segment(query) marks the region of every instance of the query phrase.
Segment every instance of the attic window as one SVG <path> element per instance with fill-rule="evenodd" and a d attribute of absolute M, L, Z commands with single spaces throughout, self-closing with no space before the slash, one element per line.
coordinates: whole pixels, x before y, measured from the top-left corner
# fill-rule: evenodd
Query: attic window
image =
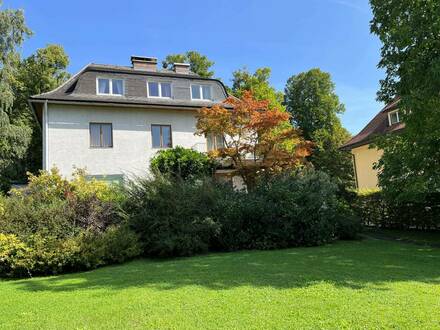
<path fill-rule="evenodd" d="M 148 97 L 165 98 L 171 98 L 171 83 L 167 82 L 159 82 L 149 81 L 147 85 Z"/>
<path fill-rule="evenodd" d="M 388 115 L 389 126 L 391 126 L 400 122 L 399 114 L 398 110 L 394 110 L 396 111 L 389 112 Z"/>
<path fill-rule="evenodd" d="M 107 95 L 122 96 L 124 93 L 124 81 L 121 79 L 98 78 L 97 78 L 97 94 L 100 95 Z"/>
<path fill-rule="evenodd" d="M 211 86 L 209 85 L 191 85 L 191 98 L 194 100 L 210 100 L 212 99 L 211 94 Z"/>

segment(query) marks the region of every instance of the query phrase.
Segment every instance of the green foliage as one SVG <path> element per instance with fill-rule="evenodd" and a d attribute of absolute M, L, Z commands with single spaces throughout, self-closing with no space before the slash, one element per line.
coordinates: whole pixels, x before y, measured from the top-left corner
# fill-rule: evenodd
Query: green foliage
<path fill-rule="evenodd" d="M 237 97 L 242 97 L 244 91 L 251 91 L 254 98 L 259 101 L 264 100 L 268 100 L 270 108 L 277 108 L 281 110 L 286 109 L 283 105 L 283 93 L 278 91 L 270 85 L 269 80 L 271 72 L 271 69 L 267 67 L 259 68 L 252 74 L 245 68 L 237 70 L 233 72 L 233 83 L 231 91 L 232 94 Z"/>
<path fill-rule="evenodd" d="M 140 251 L 137 237 L 125 224 L 125 218 L 121 211 L 120 206 L 124 199 L 119 187 L 110 186 L 97 180 L 86 181 L 84 171 L 77 171 L 72 181 L 64 180 L 55 169 L 50 172 L 41 172 L 39 176 L 30 175 L 28 187 L 23 190 L 13 190 L 9 197 L 0 197 L 0 233 L 5 236 L 0 250 L 4 255 L 4 261 L 0 261 L 0 276 L 22 276 L 60 273 L 93 268 L 110 263 L 120 262 L 138 255 Z"/>
<path fill-rule="evenodd" d="M 216 192 L 209 180 L 201 180 L 195 182 L 178 179 L 171 181 L 159 176 L 153 180 L 143 179 L 129 183 L 127 201 L 125 209 L 133 229 L 140 235 L 144 248 L 144 255 L 164 257 L 173 256 L 187 256 L 208 251 L 210 240 L 218 228 L 217 224 L 213 221 L 210 210 L 216 202 Z"/>
<path fill-rule="evenodd" d="M 190 63 L 190 70 L 195 73 L 202 77 L 206 78 L 210 78 L 214 75 L 214 71 L 209 71 L 214 64 L 214 62 L 210 61 L 206 56 L 201 54 L 196 51 L 188 51 L 182 54 L 171 54 L 167 56 L 164 61 L 162 61 L 163 68 L 172 69 L 174 63 Z"/>
<path fill-rule="evenodd" d="M 302 246 L 318 245 L 334 240 L 338 235 L 338 230 L 342 230 L 341 222 L 345 220 L 347 235 L 350 228 L 354 237 L 357 233 L 359 228 L 354 225 L 348 229 L 348 223 L 353 224 L 357 221 L 347 206 L 343 207 L 336 194 L 337 190 L 336 186 L 324 172 L 302 171 L 294 174 L 276 176 L 262 181 L 249 193 L 242 192 L 228 193 L 220 203 L 219 212 L 216 216 L 217 221 L 222 224 L 221 231 L 218 237 L 218 243 L 221 249 L 229 250 L 234 249 L 269 249 Z"/>
<path fill-rule="evenodd" d="M 340 185 L 348 187 L 353 186 L 354 183 L 352 163 L 350 154 L 339 150 L 341 145 L 349 140 L 350 136 L 349 132 L 343 127 L 337 115 L 345 111 L 344 105 L 340 102 L 338 97 L 335 92 L 335 86 L 329 73 L 323 72 L 319 69 L 313 69 L 293 76 L 288 79 L 285 89 L 285 103 L 289 112 L 292 116 L 292 120 L 294 125 L 302 130 L 304 138 L 315 143 L 315 148 L 310 159 L 316 169 L 323 171 L 328 174 L 337 181 Z"/>
<path fill-rule="evenodd" d="M 372 225 L 384 228 L 417 229 L 427 230 L 430 229 L 438 229 L 440 226 L 440 193 L 433 193 L 428 195 L 426 199 L 422 201 L 403 201 L 392 199 L 388 199 L 386 194 L 381 191 L 367 191 L 359 194 L 357 198 L 353 201 L 352 206 L 355 211 L 366 225 Z"/>
<path fill-rule="evenodd" d="M 405 123 L 405 132 L 399 136 L 382 140 L 378 145 L 384 149 L 383 161 L 379 164 L 381 171 L 380 184 L 388 198 L 396 198 L 401 201 L 422 202 L 432 193 L 440 190 L 440 143 L 440 95 L 440 59 L 438 51 L 440 47 L 440 2 L 436 0 L 417 1 L 405 0 L 370 0 L 374 17 L 371 23 L 371 32 L 378 36 L 382 43 L 381 56 L 379 67 L 385 70 L 387 76 L 382 80 L 378 96 L 380 100 L 387 102 L 399 97 L 399 112 Z"/>
<path fill-rule="evenodd" d="M 192 179 L 212 175 L 216 166 L 213 160 L 205 154 L 198 152 L 194 150 L 181 147 L 180 145 L 172 149 L 168 149 L 160 150 L 152 160 L 150 167 L 153 173 L 158 173 L 162 175 L 170 175 L 174 177 L 179 177 L 185 180 L 188 179 Z"/>
<path fill-rule="evenodd" d="M 133 229 L 140 234 L 146 256 L 186 256 L 210 250 L 271 249 L 288 247 L 317 245 L 332 241 L 338 237 L 345 238 L 354 238 L 359 230 L 359 222 L 347 206 L 343 204 L 336 195 L 337 188 L 325 173 L 305 171 L 290 175 L 285 174 L 260 181 L 252 191 L 235 191 L 229 186 L 224 186 L 207 179 L 194 181 L 174 180 L 158 177 L 153 180 L 143 179 L 131 183 L 128 192 L 127 203 L 125 209 Z"/>

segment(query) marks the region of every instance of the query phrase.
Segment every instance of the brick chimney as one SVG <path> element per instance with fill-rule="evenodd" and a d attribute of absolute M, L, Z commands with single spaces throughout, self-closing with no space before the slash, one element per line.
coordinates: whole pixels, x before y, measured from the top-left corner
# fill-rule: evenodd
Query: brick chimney
<path fill-rule="evenodd" d="M 157 58 L 153 57 L 133 56 L 131 56 L 132 68 L 136 70 L 151 71 L 157 71 Z"/>
<path fill-rule="evenodd" d="M 173 68 L 175 72 L 175 73 L 182 74 L 189 74 L 190 72 L 190 64 L 186 63 L 173 63 Z"/>

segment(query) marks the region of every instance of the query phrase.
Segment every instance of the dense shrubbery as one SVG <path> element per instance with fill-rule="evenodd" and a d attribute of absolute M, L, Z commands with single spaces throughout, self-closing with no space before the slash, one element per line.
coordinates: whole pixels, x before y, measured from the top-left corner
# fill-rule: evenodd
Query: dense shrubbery
<path fill-rule="evenodd" d="M 440 229 L 440 193 L 432 193 L 422 200 L 414 201 L 398 201 L 387 198 L 381 191 L 370 191 L 359 193 L 353 203 L 353 208 L 366 225 L 372 225 L 386 228 L 413 229 Z"/>
<path fill-rule="evenodd" d="M 43 173 L 39 176 L 30 176 L 30 183 L 25 190 L 13 190 L 10 197 L 0 197 L 0 271 L 0 275 L 13 276 L 23 276 L 37 274 L 49 274 L 93 268 L 106 264 L 123 261 L 139 254 L 139 246 L 136 235 L 129 229 L 119 209 L 124 197 L 120 189 L 97 181 L 87 181 L 82 173 L 77 173 L 72 181 L 64 180 L 55 170 L 50 173 Z"/>
<path fill-rule="evenodd" d="M 0 197 L 0 276 L 30 276 L 42 274 L 52 274 L 89 269 L 108 264 L 122 262 L 141 254 L 156 257 L 188 256 L 209 251 L 230 251 L 242 249 L 270 249 L 323 244 L 338 238 L 354 239 L 359 230 L 359 223 L 347 205 L 337 194 L 337 188 L 326 174 L 313 171 L 300 171 L 259 180 L 250 191 L 235 191 L 230 185 L 222 184 L 207 176 L 193 177 L 189 180 L 171 174 L 133 180 L 123 189 L 96 181 L 87 181 L 82 173 L 77 173 L 72 181 L 64 180 L 54 171 L 30 177 L 30 184 L 25 190 L 13 191 L 9 197 Z"/>
<path fill-rule="evenodd" d="M 171 256 L 190 255 L 211 250 L 266 249 L 315 245 L 326 243 L 338 237 L 354 238 L 359 228 L 357 220 L 347 207 L 336 196 L 336 187 L 324 173 L 306 171 L 290 175 L 281 175 L 258 183 L 250 192 L 234 191 L 231 187 L 218 184 L 209 179 L 200 180 L 193 182 L 182 180 L 171 180 L 161 177 L 151 180 L 146 179 L 131 184 L 128 193 L 126 211 L 130 218 L 134 230 L 140 233 L 146 255 L 155 256 Z"/>
<path fill-rule="evenodd" d="M 150 167 L 153 172 L 185 179 L 197 178 L 212 175 L 216 166 L 214 161 L 205 154 L 189 149 L 178 146 L 172 149 L 168 149 L 160 150 L 157 154 L 151 161 Z"/>

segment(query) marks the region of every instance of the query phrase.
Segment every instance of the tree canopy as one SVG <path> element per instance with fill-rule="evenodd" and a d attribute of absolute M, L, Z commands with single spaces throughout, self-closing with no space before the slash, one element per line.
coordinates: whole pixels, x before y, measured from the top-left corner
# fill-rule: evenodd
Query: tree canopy
<path fill-rule="evenodd" d="M 209 78 L 213 77 L 214 73 L 211 69 L 215 62 L 209 60 L 205 55 L 203 55 L 196 51 L 188 51 L 181 54 L 171 54 L 167 56 L 162 62 L 163 68 L 172 69 L 173 63 L 190 63 L 190 70 L 195 73 L 202 77 Z"/>
<path fill-rule="evenodd" d="M 197 115 L 197 135 L 208 135 L 221 136 L 225 146 L 209 153 L 213 157 L 231 160 L 235 168 L 246 184 L 248 188 L 252 188 L 257 177 L 265 173 L 278 172 L 294 168 L 303 163 L 310 151 L 309 144 L 302 139 L 298 130 L 289 125 L 284 125 L 289 119 L 289 114 L 277 108 L 270 108 L 267 100 L 257 101 L 250 91 L 244 91 L 241 98 L 230 97 L 225 101 L 232 109 L 217 104 L 210 108 L 202 108 Z"/>
<path fill-rule="evenodd" d="M 331 79 L 330 74 L 317 69 L 310 70 L 293 76 L 288 79 L 285 90 L 285 103 L 288 111 L 291 115 L 294 126 L 300 129 L 305 139 L 312 141 L 315 145 L 313 155 L 309 158 L 316 168 L 325 172 L 337 179 L 342 183 L 346 185 L 353 185 L 353 172 L 350 154 L 340 151 L 338 148 L 350 138 L 350 134 L 342 125 L 338 116 L 345 111 L 344 105 L 340 102 L 335 90 L 335 86 Z"/>
<path fill-rule="evenodd" d="M 423 199 L 425 195 L 440 191 L 440 121 L 440 2 L 436 0 L 415 1 L 411 0 L 371 0 L 373 15 L 371 23 L 371 32 L 378 36 L 382 43 L 381 56 L 379 67 L 385 70 L 385 77 L 381 82 L 378 99 L 388 102 L 399 96 L 399 113 L 406 125 L 404 132 L 384 137 L 378 141 L 378 147 L 384 150 L 384 155 L 378 165 L 380 170 L 379 183 L 390 197 L 400 199 Z"/>
<path fill-rule="evenodd" d="M 235 97 L 242 97 L 245 91 L 250 91 L 256 100 L 267 100 L 269 103 L 269 107 L 278 109 L 284 111 L 285 107 L 283 105 L 283 93 L 278 91 L 273 87 L 271 86 L 269 81 L 271 73 L 271 69 L 267 67 L 263 67 L 257 69 L 253 74 L 249 72 L 247 68 L 240 69 L 233 72 L 233 76 L 231 92 Z"/>

